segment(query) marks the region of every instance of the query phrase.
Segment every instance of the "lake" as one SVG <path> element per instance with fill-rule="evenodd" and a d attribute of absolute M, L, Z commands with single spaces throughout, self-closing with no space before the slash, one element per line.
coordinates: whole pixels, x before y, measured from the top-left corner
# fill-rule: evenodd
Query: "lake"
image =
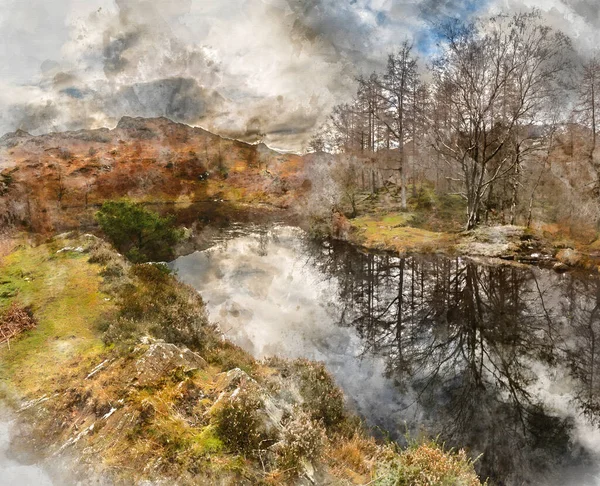
<path fill-rule="evenodd" d="M 4 407 L 0 407 L 0 412 L 4 418 L 0 421 L 0 485 L 21 486 L 53 486 L 53 482 L 48 474 L 39 466 L 35 464 L 27 464 L 20 461 L 14 457 L 14 452 L 11 446 L 11 439 L 13 432 L 14 421 L 9 420 L 9 414 Z"/>
<path fill-rule="evenodd" d="M 263 226 L 235 225 L 219 234 L 208 248 L 179 258 L 172 263 L 180 279 L 196 288 L 205 300 L 210 317 L 231 340 L 259 358 L 274 355 L 323 361 L 344 392 L 349 405 L 379 437 L 386 434 L 404 445 L 407 437 L 434 436 L 448 447 L 464 447 L 476 458 L 479 475 L 502 485 L 600 485 L 600 279 L 595 275 L 580 273 L 560 274 L 533 266 L 501 265 L 464 258 L 433 255 L 400 256 L 366 252 L 345 243 L 312 240 L 297 228 L 280 225 Z"/>

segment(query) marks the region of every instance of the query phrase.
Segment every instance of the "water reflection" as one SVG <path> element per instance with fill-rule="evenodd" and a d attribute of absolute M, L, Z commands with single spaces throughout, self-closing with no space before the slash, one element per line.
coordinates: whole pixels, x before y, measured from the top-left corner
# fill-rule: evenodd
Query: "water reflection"
<path fill-rule="evenodd" d="M 573 440 L 574 417 L 560 414 L 548 407 L 541 395 L 532 392 L 539 373 L 550 373 L 552 368 L 568 364 L 574 378 L 574 403 L 593 421 L 598 418 L 598 386 L 594 371 L 600 362 L 596 339 L 600 330 L 600 287 L 597 279 L 555 275 L 538 269 L 479 264 L 463 258 L 419 257 L 398 258 L 387 255 L 364 254 L 347 245 L 333 244 L 324 251 L 311 251 L 312 259 L 322 272 L 335 275 L 340 284 L 340 298 L 344 305 L 340 323 L 357 329 L 364 343 L 364 352 L 385 357 L 387 375 L 393 379 L 400 391 L 412 391 L 427 420 L 430 430 L 453 446 L 467 445 L 474 453 L 481 453 L 480 472 L 500 483 L 525 484 L 541 472 L 580 465 L 588 459 L 585 450 Z"/>
<path fill-rule="evenodd" d="M 11 440 L 13 423 L 6 420 L 8 415 L 4 408 L 0 408 L 4 420 L 0 422 L 0 484 L 14 486 L 51 486 L 54 484 L 50 478 L 42 468 L 35 464 L 25 464 L 18 461 L 13 457 L 13 452 L 11 446 Z"/>
<path fill-rule="evenodd" d="M 176 262 L 181 278 L 195 285 L 208 300 L 210 313 L 228 324 L 231 336 L 243 345 L 258 355 L 273 353 L 322 359 L 369 423 L 389 429 L 400 440 L 407 427 L 413 435 L 423 428 L 431 435 L 437 435 L 450 446 L 466 446 L 475 456 L 483 454 L 478 463 L 479 473 L 499 484 L 600 484 L 597 480 L 600 446 L 600 285 L 596 276 L 562 275 L 532 267 L 486 265 L 466 259 L 426 256 L 401 258 L 383 254 L 368 254 L 341 243 L 316 244 L 294 232 L 262 232 L 237 238 L 205 252 L 184 257 Z"/>

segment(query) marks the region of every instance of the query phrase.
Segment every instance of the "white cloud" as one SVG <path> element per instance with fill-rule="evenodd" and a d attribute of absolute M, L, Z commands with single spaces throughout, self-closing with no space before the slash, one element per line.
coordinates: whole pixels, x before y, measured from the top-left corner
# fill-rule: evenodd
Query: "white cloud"
<path fill-rule="evenodd" d="M 346 100 L 354 89 L 353 76 L 380 67 L 391 50 L 405 39 L 417 36 L 417 46 L 427 46 L 428 20 L 447 14 L 468 15 L 478 8 L 492 11 L 538 7 L 544 11 L 549 23 L 566 31 L 581 49 L 589 49 L 597 43 L 598 8 L 591 1 L 531 0 L 496 0 L 490 3 L 467 0 L 357 0 L 351 4 L 336 0 L 194 0 L 30 0 L 4 0 L 0 2 L 0 77 L 5 85 L 0 98 L 0 132 L 22 127 L 37 132 L 115 123 L 120 115 L 152 114 L 152 106 L 131 98 L 141 89 L 146 93 L 155 86 L 168 96 L 167 86 L 186 86 L 186 93 L 201 93 L 206 96 L 204 112 L 188 99 L 179 100 L 177 106 L 167 103 L 156 103 L 154 115 L 177 114 L 181 120 L 242 138 L 247 133 L 266 132 L 268 143 L 285 148 L 299 149 L 314 125 L 321 122 L 335 103 Z M 191 89 L 188 82 L 161 82 L 168 78 L 195 80 L 199 89 Z M 185 112 L 189 101 L 194 110 Z"/>

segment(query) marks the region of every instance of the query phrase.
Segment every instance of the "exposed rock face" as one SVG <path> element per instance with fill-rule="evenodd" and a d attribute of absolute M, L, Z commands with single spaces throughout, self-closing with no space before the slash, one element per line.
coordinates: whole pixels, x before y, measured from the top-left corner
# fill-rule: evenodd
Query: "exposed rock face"
<path fill-rule="evenodd" d="M 512 226 L 497 226 L 495 227 L 485 227 L 479 228 L 473 231 L 463 244 L 459 245 L 460 252 L 471 255 L 490 257 L 501 257 L 518 250 L 517 240 L 523 235 L 524 229 L 520 227 Z"/>
<path fill-rule="evenodd" d="M 279 153 L 263 145 L 258 146 L 220 137 L 198 127 L 193 127 L 164 118 L 141 118 L 123 117 L 114 129 L 83 130 L 33 136 L 21 131 L 0 137 L 0 221 L 14 226 L 25 222 L 33 231 L 46 232 L 60 231 L 93 223 L 93 209 L 102 202 L 127 196 L 132 199 L 187 202 L 225 201 L 260 202 L 287 208 L 304 189 L 303 159 L 299 155 Z"/>
<path fill-rule="evenodd" d="M 576 250 L 570 248 L 566 248 L 559 251 L 556 256 L 556 259 L 560 262 L 570 266 L 576 266 L 580 261 L 582 257 L 582 254 Z"/>
<path fill-rule="evenodd" d="M 552 250 L 543 239 L 527 231 L 525 227 L 511 225 L 499 226 L 481 227 L 465 234 L 463 242 L 456 247 L 464 255 L 497 258 L 517 261 L 523 263 L 531 263 L 535 264 L 552 260 Z"/>
<path fill-rule="evenodd" d="M 138 385 L 145 386 L 161 380 L 167 374 L 178 368 L 182 368 L 185 373 L 192 371 L 205 368 L 207 364 L 204 359 L 184 346 L 179 347 L 173 344 L 160 342 L 157 342 L 150 345 L 147 351 L 136 361 L 135 366 L 137 373 L 137 381 Z"/>

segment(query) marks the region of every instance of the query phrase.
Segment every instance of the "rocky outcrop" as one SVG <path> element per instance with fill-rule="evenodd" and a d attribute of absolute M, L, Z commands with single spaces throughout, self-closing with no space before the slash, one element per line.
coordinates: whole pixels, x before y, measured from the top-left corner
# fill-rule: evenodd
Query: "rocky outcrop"
<path fill-rule="evenodd" d="M 204 359 L 184 346 L 177 346 L 173 344 L 161 342 L 156 342 L 151 344 L 145 353 L 135 362 L 136 376 L 135 378 L 138 385 L 145 386 L 156 383 L 175 370 L 179 369 L 185 373 L 188 373 L 200 369 L 204 369 L 207 365 Z"/>
<path fill-rule="evenodd" d="M 570 266 L 577 266 L 581 262 L 583 255 L 579 251 L 569 248 L 565 248 L 558 251 L 555 258 L 561 263 Z"/>

